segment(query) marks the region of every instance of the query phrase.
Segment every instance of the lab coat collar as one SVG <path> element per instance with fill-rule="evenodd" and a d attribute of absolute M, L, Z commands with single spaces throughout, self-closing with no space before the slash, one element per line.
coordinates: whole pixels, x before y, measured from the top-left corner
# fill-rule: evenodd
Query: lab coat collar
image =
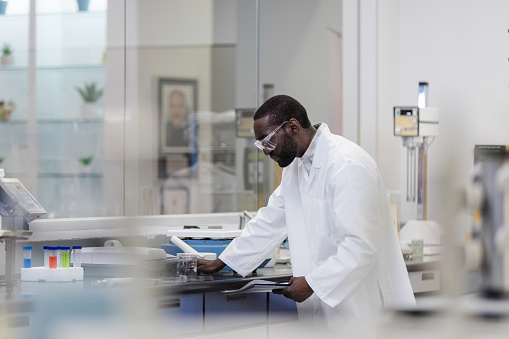
<path fill-rule="evenodd" d="M 328 144 L 331 134 L 331 133 L 328 127 L 325 123 L 321 123 L 318 129 L 317 133 L 321 133 L 320 138 L 318 138 L 314 156 L 313 159 L 312 166 L 319 169 L 322 165 L 325 156 L 328 152 L 329 147 Z"/>

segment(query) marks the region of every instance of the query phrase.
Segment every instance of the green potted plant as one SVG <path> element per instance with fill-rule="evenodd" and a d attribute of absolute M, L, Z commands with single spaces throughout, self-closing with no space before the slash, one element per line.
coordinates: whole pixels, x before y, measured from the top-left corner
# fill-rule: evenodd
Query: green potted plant
<path fill-rule="evenodd" d="M 84 102 L 82 108 L 82 118 L 92 118 L 97 117 L 97 108 L 95 102 L 101 98 L 103 94 L 103 89 L 98 88 L 95 82 L 85 83 L 82 87 L 76 86 L 76 89 L 81 96 Z"/>
<path fill-rule="evenodd" d="M 11 101 L 10 101 L 7 103 L 3 102 L 5 101 L 0 101 L 0 121 L 3 122 L 8 122 L 10 118 L 11 113 L 15 108 L 15 104 Z"/>
<path fill-rule="evenodd" d="M 12 51 L 10 44 L 5 43 L 2 48 L 2 55 L 0 58 L 0 65 L 3 67 L 9 66 L 13 64 L 13 60 Z"/>

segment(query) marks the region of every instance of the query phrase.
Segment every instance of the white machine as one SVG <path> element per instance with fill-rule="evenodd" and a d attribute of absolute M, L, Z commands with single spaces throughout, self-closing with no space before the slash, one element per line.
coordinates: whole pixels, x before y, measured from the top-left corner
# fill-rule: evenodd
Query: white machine
<path fill-rule="evenodd" d="M 143 267 L 151 271 L 155 271 L 164 269 L 166 265 L 168 256 L 163 249 L 143 247 L 125 247 L 119 242 L 115 240 L 107 240 L 104 247 L 84 247 L 81 252 L 81 262 L 82 266 L 99 265 L 120 266 L 139 267 Z M 71 256 L 71 262 L 74 262 L 74 258 Z"/>
<path fill-rule="evenodd" d="M 438 108 L 428 107 L 428 82 L 419 82 L 418 106 L 398 106 L 394 107 L 394 135 L 399 136 L 403 138 L 403 144 L 407 149 L 407 201 L 415 201 L 417 198 L 417 220 L 410 220 L 401 228 L 400 235 L 400 242 L 409 244 L 413 240 L 423 240 L 424 244 L 423 255 L 439 254 L 441 250 L 441 241 L 440 240 L 442 232 L 441 228 L 435 221 L 427 220 L 427 155 L 430 144 L 429 140 L 438 136 L 438 128 L 439 112 Z M 417 167 L 416 166 L 416 150 L 418 150 Z"/>
<path fill-rule="evenodd" d="M 14 269 L 15 259 L 16 241 L 26 239 L 33 233 L 29 229 L 29 223 L 47 213 L 36 200 L 21 183 L 18 179 L 12 178 L 5 178 L 5 173 L 3 169 L 0 169 L 0 242 L 5 242 L 6 257 L 5 270 L 6 284 L 9 292 L 12 288 L 14 281 Z"/>
<path fill-rule="evenodd" d="M 475 226 L 470 240 L 467 244 L 465 250 L 465 260 L 467 268 L 471 271 L 480 270 L 482 278 L 481 293 L 485 296 L 492 298 L 503 298 L 509 296 L 509 146 L 492 146 L 476 145 L 475 152 L 476 162 L 470 186 L 467 191 L 468 205 L 472 212 L 479 213 L 480 222 Z"/>

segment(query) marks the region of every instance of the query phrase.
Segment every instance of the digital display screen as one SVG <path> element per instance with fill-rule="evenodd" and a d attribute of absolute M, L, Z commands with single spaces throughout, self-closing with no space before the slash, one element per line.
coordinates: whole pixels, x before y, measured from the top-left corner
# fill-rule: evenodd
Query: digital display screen
<path fill-rule="evenodd" d="M 30 195 L 26 190 L 20 183 L 12 182 L 6 182 L 5 185 L 10 192 L 15 196 L 16 200 L 18 200 L 19 204 L 23 207 L 28 211 L 34 210 L 38 210 L 42 208 Z"/>
<path fill-rule="evenodd" d="M 401 109 L 400 111 L 400 115 L 408 116 L 412 116 L 413 114 L 413 110 L 411 109 Z"/>

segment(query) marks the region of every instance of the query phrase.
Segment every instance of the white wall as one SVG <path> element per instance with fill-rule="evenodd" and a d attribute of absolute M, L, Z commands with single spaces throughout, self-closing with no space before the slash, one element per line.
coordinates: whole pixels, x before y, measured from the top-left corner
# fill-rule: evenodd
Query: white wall
<path fill-rule="evenodd" d="M 268 1 L 260 1 L 260 92 L 264 83 L 274 84 L 274 93 L 291 95 L 301 102 L 306 108 L 312 122 L 331 122 L 330 74 L 331 70 L 329 54 L 331 50 L 328 39 L 329 29 L 341 33 L 341 0 L 303 1 L 288 0 Z M 239 9 L 238 24 L 238 54 L 237 83 L 239 87 L 237 93 L 237 107 L 256 107 L 256 88 L 255 29 L 256 25 L 255 8 L 255 1 L 241 1 L 237 4 Z"/>
<path fill-rule="evenodd" d="M 509 144 L 509 94 L 509 39 L 507 17 L 509 2 L 502 0 L 480 1 L 476 0 L 446 1 L 388 0 L 378 2 L 379 33 L 378 91 L 379 139 L 379 155 L 377 159 L 387 188 L 406 191 L 405 178 L 406 152 L 399 139 L 392 135 L 392 105 L 416 105 L 418 81 L 429 81 L 429 105 L 440 107 L 440 134 L 429 150 L 428 165 L 428 218 L 445 224 L 455 211 L 450 209 L 459 203 L 458 194 L 468 181 L 473 162 L 473 149 L 475 144 Z M 401 218 L 412 218 L 411 213 L 407 211 Z"/>

